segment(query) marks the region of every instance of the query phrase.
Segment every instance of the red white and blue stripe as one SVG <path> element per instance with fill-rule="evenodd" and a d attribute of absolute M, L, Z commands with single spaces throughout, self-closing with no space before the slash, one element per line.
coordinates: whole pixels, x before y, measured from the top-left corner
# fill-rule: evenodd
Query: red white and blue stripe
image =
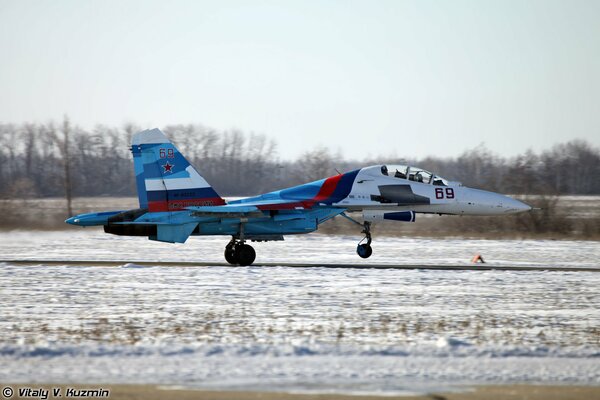
<path fill-rule="evenodd" d="M 151 212 L 179 211 L 191 206 L 212 206 L 225 204 L 225 202 L 167 138 L 160 130 L 154 129 L 141 132 L 135 135 L 133 139 L 132 148 L 140 208 L 146 208 Z"/>

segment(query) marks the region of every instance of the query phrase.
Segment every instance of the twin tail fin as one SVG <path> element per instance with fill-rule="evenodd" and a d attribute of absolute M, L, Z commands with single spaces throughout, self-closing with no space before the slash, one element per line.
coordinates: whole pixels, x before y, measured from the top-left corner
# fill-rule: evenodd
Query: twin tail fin
<path fill-rule="evenodd" d="M 225 202 L 161 131 L 156 129 L 141 131 L 133 136 L 131 150 L 133 154 L 136 183 L 140 207 L 151 212 L 162 212 L 182 210 L 191 206 L 212 206 L 225 204 Z"/>

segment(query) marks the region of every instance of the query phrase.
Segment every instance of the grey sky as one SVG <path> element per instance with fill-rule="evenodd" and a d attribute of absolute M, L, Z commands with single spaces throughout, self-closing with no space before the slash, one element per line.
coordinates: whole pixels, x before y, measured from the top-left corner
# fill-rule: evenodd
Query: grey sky
<path fill-rule="evenodd" d="M 451 157 L 482 142 L 502 155 L 513 155 L 528 148 L 541 149 L 558 142 L 580 137 L 600 146 L 600 1 L 114 1 L 0 1 L 0 122 L 47 121 L 68 114 L 75 123 L 88 128 L 98 123 L 118 125 L 131 120 L 145 127 L 197 122 L 220 129 L 237 128 L 277 138 L 281 157 L 293 157 L 322 143 L 352 159 L 376 154 L 419 157 L 431 154 Z"/>

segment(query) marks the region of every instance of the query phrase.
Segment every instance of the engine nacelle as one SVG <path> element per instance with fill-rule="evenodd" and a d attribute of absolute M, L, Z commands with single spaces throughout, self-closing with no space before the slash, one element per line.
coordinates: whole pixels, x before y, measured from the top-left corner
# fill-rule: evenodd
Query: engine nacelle
<path fill-rule="evenodd" d="M 371 210 L 364 210 L 363 213 L 363 217 L 365 221 L 372 222 L 377 222 L 387 220 L 394 221 L 415 222 L 415 213 L 412 211 L 399 211 L 395 212 L 393 211 Z"/>
<path fill-rule="evenodd" d="M 104 226 L 104 232 L 116 235 L 129 236 L 157 236 L 157 225 L 148 225 L 126 224 L 109 224 Z"/>

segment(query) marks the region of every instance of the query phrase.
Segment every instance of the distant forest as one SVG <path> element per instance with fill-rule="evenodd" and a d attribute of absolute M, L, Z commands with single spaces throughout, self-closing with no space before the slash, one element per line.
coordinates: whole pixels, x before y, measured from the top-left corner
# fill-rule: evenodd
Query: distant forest
<path fill-rule="evenodd" d="M 422 159 L 411 158 L 409 154 L 375 159 L 350 160 L 325 148 L 309 149 L 296 160 L 281 160 L 277 152 L 277 143 L 263 135 L 233 130 L 221 131 L 199 125 L 170 125 L 162 129 L 222 196 L 252 195 L 319 179 L 362 166 L 383 163 L 405 163 L 427 169 L 448 179 L 461 182 L 469 186 L 512 194 L 576 194 L 583 195 L 600 194 L 600 150 L 581 140 L 575 140 L 560 144 L 540 153 L 529 151 L 512 158 L 500 157 L 483 146 L 466 150 L 458 157 L 446 158 L 432 156 Z M 66 118 L 60 123 L 36 124 L 0 124 L 0 198 L 64 197 L 66 189 L 74 196 L 135 196 L 133 165 L 129 149 L 132 135 L 141 129 L 131 123 L 120 127 L 98 126 L 90 131 L 72 126 Z"/>

